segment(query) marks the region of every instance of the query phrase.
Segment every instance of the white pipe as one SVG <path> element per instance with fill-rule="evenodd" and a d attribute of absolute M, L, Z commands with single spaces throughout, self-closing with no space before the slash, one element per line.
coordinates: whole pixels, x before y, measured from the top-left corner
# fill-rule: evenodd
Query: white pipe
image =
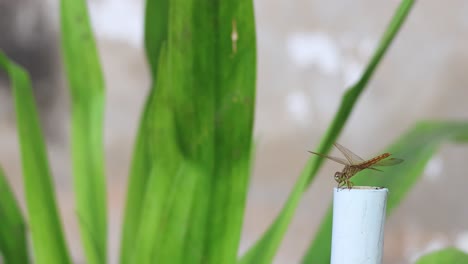
<path fill-rule="evenodd" d="M 382 263 L 384 230 L 386 205 L 388 189 L 377 187 L 366 187 L 356 186 L 351 189 L 334 189 L 333 214 L 332 245 L 331 260 L 331 264 L 352 264 L 356 263 L 363 264 L 378 264 Z"/>

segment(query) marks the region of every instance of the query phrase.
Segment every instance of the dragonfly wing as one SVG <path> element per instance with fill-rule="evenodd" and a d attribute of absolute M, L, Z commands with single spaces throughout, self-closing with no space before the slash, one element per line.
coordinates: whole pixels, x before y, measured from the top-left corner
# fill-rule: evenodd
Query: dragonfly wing
<path fill-rule="evenodd" d="M 365 162 L 365 160 L 352 152 L 348 149 L 341 145 L 337 143 L 334 143 L 335 147 L 344 155 L 349 162 L 350 164 L 354 165 L 359 164 Z"/>
<path fill-rule="evenodd" d="M 346 165 L 351 165 L 348 161 L 337 157 L 329 156 L 322 154 L 310 151 L 309 152 L 311 153 L 319 156 L 325 158 L 329 159 L 341 164 Z"/>
<path fill-rule="evenodd" d="M 384 172 L 382 170 L 372 167 L 368 167 L 367 169 L 376 170 L 374 171 Z"/>
<path fill-rule="evenodd" d="M 389 158 L 381 160 L 376 163 L 372 165 L 372 167 L 377 166 L 391 166 L 402 163 L 403 161 L 403 159 L 395 158 Z"/>

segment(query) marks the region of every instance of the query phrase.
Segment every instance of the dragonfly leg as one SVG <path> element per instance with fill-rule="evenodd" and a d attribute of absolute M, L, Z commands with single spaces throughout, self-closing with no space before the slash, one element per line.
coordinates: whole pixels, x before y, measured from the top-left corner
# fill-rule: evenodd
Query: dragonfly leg
<path fill-rule="evenodd" d="M 345 185 L 347 185 L 346 180 L 347 179 L 340 179 L 338 182 L 338 189 L 340 189 L 344 188 Z"/>
<path fill-rule="evenodd" d="M 350 190 L 353 188 L 354 184 L 355 183 L 351 182 L 348 178 L 346 181 L 347 188 Z"/>

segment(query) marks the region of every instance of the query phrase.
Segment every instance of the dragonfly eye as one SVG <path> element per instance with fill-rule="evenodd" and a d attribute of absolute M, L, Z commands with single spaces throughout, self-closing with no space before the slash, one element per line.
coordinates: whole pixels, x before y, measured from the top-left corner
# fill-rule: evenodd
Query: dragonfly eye
<path fill-rule="evenodd" d="M 336 182 L 340 183 L 342 178 L 342 172 L 336 172 L 334 176 L 334 178 Z"/>

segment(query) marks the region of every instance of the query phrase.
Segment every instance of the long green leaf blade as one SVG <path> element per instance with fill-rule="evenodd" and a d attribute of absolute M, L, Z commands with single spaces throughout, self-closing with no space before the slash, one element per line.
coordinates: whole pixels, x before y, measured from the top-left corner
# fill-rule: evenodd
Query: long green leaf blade
<path fill-rule="evenodd" d="M 25 224 L 20 208 L 11 188 L 7 181 L 7 180 L 2 168 L 0 166 L 0 253 L 3 257 L 4 263 L 19 264 L 29 263 L 28 249 Z"/>
<path fill-rule="evenodd" d="M 219 81 L 215 84 L 216 101 L 215 130 L 215 148 L 216 162 L 211 182 L 212 186 L 205 191 L 212 193 L 209 209 L 207 251 L 204 256 L 207 263 L 236 263 L 250 172 L 253 146 L 252 137 L 254 112 L 256 71 L 255 32 L 253 1 L 244 0 L 242 1 L 219 1 L 219 7 L 216 20 L 218 24 L 218 55 L 215 74 L 220 73 Z M 210 56 L 208 51 L 205 56 Z"/>
<path fill-rule="evenodd" d="M 250 165 L 255 83 L 255 44 L 252 2 L 244 0 L 230 3 L 194 1 L 176 1 L 169 4 L 169 28 L 165 52 L 159 54 L 159 62 L 155 91 L 156 100 L 152 123 L 153 139 L 149 142 L 154 159 L 146 194 L 134 259 L 135 263 L 157 262 L 162 263 L 233 263 L 236 259 L 245 202 Z"/>
<path fill-rule="evenodd" d="M 468 263 L 468 254 L 459 250 L 455 248 L 447 248 L 445 249 L 439 250 L 428 254 L 424 256 L 417 260 L 416 264 L 446 264 L 444 263 L 461 264 Z"/>
<path fill-rule="evenodd" d="M 131 165 L 128 187 L 127 198 L 122 235 L 120 254 L 120 263 L 130 263 L 131 258 L 136 244 L 135 242 L 139 228 L 143 206 L 144 196 L 152 167 L 152 158 L 148 144 L 149 140 L 152 135 L 150 126 L 149 125 L 152 118 L 151 113 L 154 103 L 154 98 L 155 90 L 152 89 L 146 101 L 138 132 L 133 154 L 132 167 Z"/>
<path fill-rule="evenodd" d="M 385 167 L 384 172 L 364 171 L 353 178 L 353 182 L 357 185 L 384 186 L 390 190 L 387 202 L 387 215 L 390 215 L 393 210 L 404 198 L 417 181 L 422 174 L 427 163 L 444 141 L 451 140 L 468 142 L 468 122 L 421 122 L 406 133 L 400 139 L 386 150 L 396 157 L 403 158 L 404 162 L 396 166 L 389 167 Z M 329 263 L 331 249 L 332 212 L 330 207 L 325 217 L 313 242 L 310 246 L 302 263 Z"/>
<path fill-rule="evenodd" d="M 132 163 L 129 175 L 129 180 L 122 235 L 120 254 L 120 264 L 129 263 L 135 247 L 135 241 L 139 227 L 142 206 L 151 169 L 152 155 L 151 157 L 148 142 L 153 135 L 151 131 L 151 123 L 154 118 L 151 114 L 154 110 L 155 93 L 154 84 L 157 80 L 158 64 L 162 45 L 167 39 L 167 31 L 168 1 L 159 1 L 147 0 L 145 10 L 145 43 L 146 53 L 151 72 L 153 85 L 147 98 L 141 119 L 134 149 Z"/>
<path fill-rule="evenodd" d="M 120 253 L 120 264 L 131 263 L 131 259 L 136 245 L 137 233 L 139 229 L 143 207 L 144 195 L 146 192 L 152 166 L 152 158 L 148 143 L 152 135 L 150 125 L 150 121 L 152 118 L 151 113 L 154 103 L 154 98 L 155 90 L 151 89 L 150 93 L 147 98 L 141 119 L 139 128 L 133 153 L 132 164 L 130 170 L 126 205 L 124 213 L 125 213 L 122 229 L 122 235 Z"/>
<path fill-rule="evenodd" d="M 83 243 L 88 263 L 107 263 L 107 222 L 106 191 L 104 169 L 104 148 L 103 137 L 104 115 L 104 83 L 96 46 L 90 25 L 86 3 L 84 0 L 76 0 L 72 1 L 62 0 L 60 6 L 62 48 L 65 67 L 71 92 L 71 110 L 72 116 L 71 133 L 74 185 L 76 195 L 77 217 L 79 218 L 81 238 Z"/>
<path fill-rule="evenodd" d="M 145 10 L 145 47 L 146 55 L 151 71 L 152 79 L 154 83 L 158 70 L 159 58 L 163 44 L 167 41 L 168 33 L 168 24 L 169 0 L 161 0 L 157 1 L 153 0 L 147 0 Z"/>
<path fill-rule="evenodd" d="M 182 251 L 183 237 L 185 228 L 183 222 L 187 220 L 187 210 L 180 209 L 170 220 L 169 211 L 174 205 L 176 198 L 178 203 L 190 203 L 186 198 L 193 194 L 194 184 L 193 173 L 189 168 L 188 172 L 182 160 L 174 143 L 176 139 L 176 133 L 174 129 L 173 114 L 171 110 L 171 100 L 158 100 L 158 98 L 168 98 L 170 94 L 168 87 L 169 74 L 167 64 L 167 49 L 165 47 L 159 57 L 159 67 L 158 78 L 152 93 L 148 106 L 148 118 L 146 119 L 148 132 L 153 137 L 146 137 L 149 148 L 148 156 L 152 159 L 152 164 L 148 172 L 147 184 L 144 190 L 145 195 L 139 217 L 140 221 L 131 263 L 144 263 L 163 262 L 164 254 L 170 254 L 172 249 Z M 181 236 L 168 236 L 168 221 L 173 221 L 179 224 Z M 171 263 L 178 263 L 183 254 L 171 258 Z M 158 154 L 164 157 L 171 157 L 162 162 L 158 160 Z M 165 177 L 158 171 L 167 171 L 173 173 Z M 162 246 L 167 246 L 166 251 L 160 250 Z M 175 190 L 178 185 L 185 190 Z M 172 245 L 179 245 L 179 249 Z"/>
<path fill-rule="evenodd" d="M 379 46 L 370 61 L 361 77 L 356 84 L 351 87 L 345 94 L 342 99 L 339 109 L 327 131 L 322 139 L 316 152 L 327 154 L 332 145 L 336 140 L 341 132 L 353 108 L 384 55 L 388 49 L 409 13 L 414 3 L 414 0 L 404 0 L 400 5 L 382 38 Z M 298 205 L 304 191 L 314 178 L 322 164 L 323 160 L 312 156 L 307 163 L 288 198 L 288 199 L 282 210 L 273 223 L 258 241 L 248 251 L 241 259 L 239 263 L 246 264 L 253 263 L 257 264 L 262 263 L 271 263 L 276 252 Z"/>
<path fill-rule="evenodd" d="M 3 68 L 8 74 L 11 81 L 15 103 L 15 109 L 17 118 L 22 164 L 23 175 L 29 221 L 29 227 L 31 232 L 34 252 L 34 257 L 35 263 L 41 264 L 58 263 L 70 263 L 69 255 L 65 243 L 63 235 L 62 226 L 58 215 L 54 189 L 53 188 L 50 169 L 47 156 L 45 143 L 40 124 L 38 114 L 31 87 L 29 76 L 24 70 L 10 60 L 0 51 L 0 68 Z"/>

